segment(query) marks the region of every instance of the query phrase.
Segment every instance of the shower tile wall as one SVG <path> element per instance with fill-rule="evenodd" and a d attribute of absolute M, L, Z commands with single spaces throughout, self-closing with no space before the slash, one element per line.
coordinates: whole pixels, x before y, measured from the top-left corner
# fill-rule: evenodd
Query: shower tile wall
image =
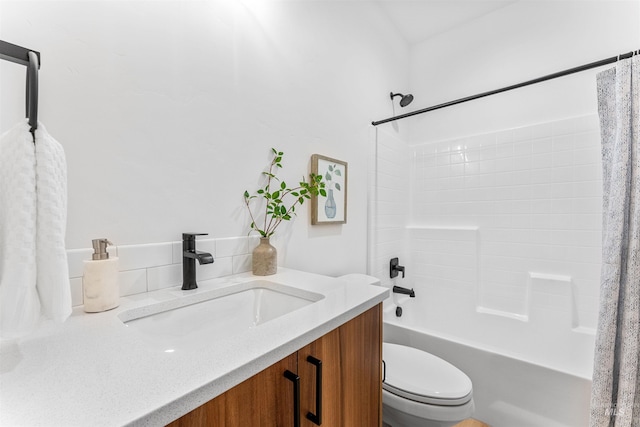
<path fill-rule="evenodd" d="M 446 242 L 447 228 L 451 229 L 450 239 L 454 243 L 461 227 L 477 227 L 478 261 L 479 267 L 474 292 L 478 311 L 526 320 L 531 310 L 564 311 L 572 321 L 572 327 L 587 331 L 596 326 L 601 246 L 601 206 L 602 186 L 598 118 L 594 115 L 411 147 L 413 160 L 411 181 L 412 203 L 409 224 L 414 227 L 439 229 L 438 238 Z M 439 267 L 436 260 L 430 260 L 431 267 L 416 269 L 420 274 L 413 280 L 426 286 L 440 279 L 450 261 Z M 416 240 L 410 237 L 415 254 Z"/>
<path fill-rule="evenodd" d="M 383 130 L 378 130 L 371 161 L 374 166 L 371 170 L 370 182 L 372 183 L 370 190 L 372 201 L 370 205 L 371 248 L 369 273 L 379 278 L 383 284 L 389 286 L 393 284 L 404 285 L 396 279 L 389 279 L 389 259 L 399 257 L 401 265 L 405 265 L 408 260 L 408 252 L 406 242 L 406 228 L 410 203 L 409 179 L 410 175 L 409 159 L 411 150 L 400 138 Z"/>

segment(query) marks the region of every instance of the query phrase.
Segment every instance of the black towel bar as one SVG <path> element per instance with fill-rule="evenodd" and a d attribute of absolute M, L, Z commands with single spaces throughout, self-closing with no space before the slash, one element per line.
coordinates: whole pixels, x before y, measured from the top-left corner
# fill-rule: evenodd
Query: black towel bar
<path fill-rule="evenodd" d="M 37 126 L 38 102 L 38 71 L 40 67 L 40 53 L 36 51 L 19 46 L 0 40 L 0 59 L 6 60 L 23 65 L 27 66 L 26 99 L 26 117 L 29 118 L 29 124 L 33 134 Z"/>

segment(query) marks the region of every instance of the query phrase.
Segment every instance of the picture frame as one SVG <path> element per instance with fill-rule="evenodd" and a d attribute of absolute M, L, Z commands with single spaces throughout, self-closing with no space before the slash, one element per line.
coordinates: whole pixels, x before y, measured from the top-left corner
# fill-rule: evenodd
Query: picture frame
<path fill-rule="evenodd" d="M 326 196 L 318 195 L 311 198 L 311 225 L 334 224 L 346 224 L 347 220 L 347 183 L 348 163 L 343 161 L 317 154 L 313 154 L 311 158 L 311 173 L 322 176 L 322 180 L 325 184 L 325 188 Z"/>

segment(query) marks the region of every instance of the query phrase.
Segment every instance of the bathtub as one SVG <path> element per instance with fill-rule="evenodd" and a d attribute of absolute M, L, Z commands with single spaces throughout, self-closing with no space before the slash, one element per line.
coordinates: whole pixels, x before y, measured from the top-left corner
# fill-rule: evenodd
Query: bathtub
<path fill-rule="evenodd" d="M 396 317 L 396 305 L 385 300 L 383 331 L 384 341 L 411 346 L 426 351 L 450 362 L 466 373 L 472 381 L 476 410 L 473 417 L 495 427 L 583 427 L 588 425 L 591 381 L 590 376 L 575 369 L 571 372 L 531 360 L 516 353 L 483 344 L 481 338 L 471 339 L 455 336 L 426 328 L 424 318 L 425 314 L 413 300 L 404 299 L 401 305 L 403 309 L 403 317 Z M 482 315 L 474 320 L 466 319 L 482 326 Z"/>

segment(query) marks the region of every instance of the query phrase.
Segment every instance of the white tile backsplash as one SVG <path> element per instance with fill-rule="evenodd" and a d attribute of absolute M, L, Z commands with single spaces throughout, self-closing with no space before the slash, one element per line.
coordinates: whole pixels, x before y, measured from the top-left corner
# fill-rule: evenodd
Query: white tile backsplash
<path fill-rule="evenodd" d="M 248 247 L 248 237 L 235 237 L 233 238 L 224 238 L 216 240 L 216 255 L 219 257 L 230 257 L 238 255 L 244 255 L 249 252 Z"/>
<path fill-rule="evenodd" d="M 147 268 L 147 289 L 149 292 L 174 286 L 180 285 L 182 282 L 182 264 L 173 264 Z"/>
<path fill-rule="evenodd" d="M 172 244 L 169 242 L 165 243 L 117 246 L 116 250 L 119 261 L 119 269 L 122 271 L 146 268 L 161 265 L 168 265 L 172 263 Z"/>
<path fill-rule="evenodd" d="M 69 277 L 73 278 L 82 277 L 84 269 L 84 260 L 91 260 L 91 256 L 93 253 L 93 249 L 84 248 L 86 249 L 77 249 L 67 250 L 67 257 L 69 268 Z"/>
<path fill-rule="evenodd" d="M 83 304 L 83 294 L 82 279 L 80 276 L 75 278 L 71 278 L 70 281 L 71 292 L 72 306 L 77 306 Z"/>
<path fill-rule="evenodd" d="M 118 276 L 119 287 L 121 296 L 125 296 L 147 292 L 147 269 L 140 269 L 136 270 L 121 271 Z"/>
<path fill-rule="evenodd" d="M 119 276 L 120 296 L 126 296 L 180 285 L 182 281 L 182 241 L 167 242 L 135 245 L 122 245 L 109 247 L 110 256 L 119 258 Z M 257 236 L 214 239 L 198 238 L 196 244 L 197 250 L 208 252 L 214 256 L 214 263 L 202 265 L 196 264 L 196 275 L 198 281 L 218 278 L 251 270 L 252 250 L 260 243 Z M 67 250 L 73 307 L 83 304 L 82 281 L 85 260 L 90 260 L 93 250 L 88 248 Z"/>
<path fill-rule="evenodd" d="M 232 257 L 232 270 L 233 274 L 236 274 L 252 270 L 252 256 L 249 254 L 245 254 L 243 255 L 237 255 Z"/>
<path fill-rule="evenodd" d="M 214 263 L 201 265 L 196 262 L 196 278 L 201 281 L 204 280 L 212 279 L 230 275 L 233 274 L 232 263 L 232 257 L 219 257 L 214 260 Z"/>

